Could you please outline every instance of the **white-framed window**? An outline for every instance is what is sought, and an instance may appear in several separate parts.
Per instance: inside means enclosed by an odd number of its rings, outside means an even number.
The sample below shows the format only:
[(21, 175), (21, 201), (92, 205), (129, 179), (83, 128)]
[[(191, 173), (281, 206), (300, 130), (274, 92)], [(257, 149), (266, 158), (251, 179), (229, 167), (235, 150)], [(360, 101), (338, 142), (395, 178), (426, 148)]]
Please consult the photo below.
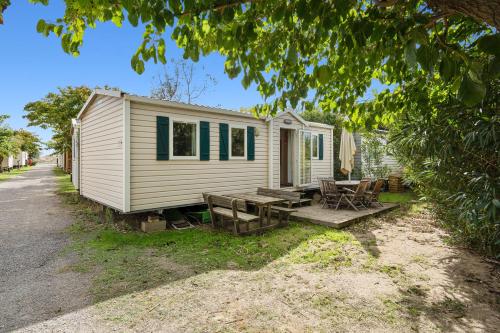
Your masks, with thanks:
[(193, 159), (199, 159), (199, 121), (183, 119), (171, 119), (169, 129), (169, 142), (170, 158), (174, 160)]
[(312, 141), (311, 148), (312, 152), (311, 152), (313, 160), (314, 159), (318, 159), (319, 157), (319, 138), (318, 134), (312, 134)]
[(230, 159), (246, 159), (247, 151), (246, 152), (247, 142), (247, 126), (235, 125), (230, 125), (229, 132), (229, 147)]

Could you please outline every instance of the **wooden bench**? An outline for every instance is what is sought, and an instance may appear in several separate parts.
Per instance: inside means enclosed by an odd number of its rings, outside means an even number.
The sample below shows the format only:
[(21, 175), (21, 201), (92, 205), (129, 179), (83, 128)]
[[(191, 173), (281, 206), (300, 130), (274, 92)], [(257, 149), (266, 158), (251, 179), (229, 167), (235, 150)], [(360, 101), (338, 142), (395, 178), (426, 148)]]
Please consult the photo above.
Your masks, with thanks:
[(272, 211), (276, 212), (278, 215), (279, 224), (282, 225), (284, 220), (287, 225), (288, 223), (290, 214), (298, 210), (292, 208), (293, 204), (298, 202), (300, 203), (301, 198), (301, 194), (297, 192), (292, 192), (279, 190), (275, 190), (264, 188), (258, 188), (257, 194), (262, 195), (274, 197), (288, 200), (287, 207), (277, 206), (271, 206)]
[(280, 198), (287, 200), (288, 204), (288, 208), (292, 208), (294, 204), (298, 204), (300, 206), (305, 203), (309, 203), (313, 200), (305, 198), (302, 198), (302, 193), (300, 192), (287, 191), (283, 190), (263, 188), (257, 188), (257, 194)]
[(221, 221), (222, 226), (224, 226), (224, 218), (229, 219), (233, 221), (233, 232), (235, 235), (242, 234), (240, 227), (240, 223), (246, 223), (246, 233), (250, 232), (250, 222), (259, 220), (259, 216), (250, 214), (240, 210), (246, 210), (246, 204), (243, 200), (217, 195), (213, 195), (204, 193), (203, 195), (208, 205), (211, 217), (213, 227), (215, 228), (218, 220)]

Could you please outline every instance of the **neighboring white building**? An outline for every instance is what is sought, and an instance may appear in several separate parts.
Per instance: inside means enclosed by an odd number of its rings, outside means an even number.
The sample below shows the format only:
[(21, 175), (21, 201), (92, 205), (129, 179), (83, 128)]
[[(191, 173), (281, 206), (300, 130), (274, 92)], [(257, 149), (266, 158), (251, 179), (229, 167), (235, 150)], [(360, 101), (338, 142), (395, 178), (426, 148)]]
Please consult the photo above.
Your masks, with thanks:
[(72, 136), (72, 162), (71, 179), (73, 184), (76, 189), (79, 189), (79, 152), (80, 126), (80, 122), (73, 118), (72, 123), (72, 128), (71, 132)]
[[(381, 166), (386, 166), (389, 170), (389, 175), (397, 175), (401, 176), (403, 173), (403, 168), (395, 158), (391, 155), (387, 149), (387, 141), (386, 137), (388, 132), (380, 130), (379, 129), (377, 138), (384, 147), (384, 154), (382, 157), (382, 161)], [(365, 139), (361, 134), (357, 134), (359, 141), (359, 147), (357, 153), (359, 152), (359, 157), (357, 158), (357, 162), (360, 163), (360, 168), (362, 168), (363, 161), (365, 157), (361, 151), (361, 144), (362, 146)]]
[(7, 169), (12, 169), (14, 166), (14, 156), (10, 155), (8, 157), (4, 157), (1, 164), (1, 168), (2, 170)]
[(14, 165), (19, 167), (26, 166), (27, 164), (28, 157), (29, 157), (27, 152), (22, 151), (18, 153), (14, 159)]
[(96, 90), (91, 95), (73, 123), (73, 140), (79, 147), (73, 150), (73, 165), (78, 164), (74, 169), (73, 180), (78, 186), (81, 195), (122, 212), (132, 212), (156, 210), (203, 203), (202, 192), (226, 194), (234, 192), (255, 191), (257, 187), (275, 188), (316, 184), (316, 178), (333, 176), (333, 165), (332, 126), (306, 121), (293, 112), (285, 112), (272, 119), (257, 119), (251, 114), (215, 108), (159, 100), (126, 94), (119, 91)]

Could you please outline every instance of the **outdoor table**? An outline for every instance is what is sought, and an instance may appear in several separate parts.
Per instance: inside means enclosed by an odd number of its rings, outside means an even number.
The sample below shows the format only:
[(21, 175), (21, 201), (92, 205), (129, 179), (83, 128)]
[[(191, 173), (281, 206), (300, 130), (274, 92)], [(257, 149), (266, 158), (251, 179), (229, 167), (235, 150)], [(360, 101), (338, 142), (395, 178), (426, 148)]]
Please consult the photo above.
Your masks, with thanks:
[(267, 224), (270, 225), (271, 223), (271, 206), (288, 200), (284, 199), (256, 194), (252, 193), (236, 193), (229, 196), (246, 201), (254, 204), (258, 207), (259, 211), (259, 222), (261, 227), (262, 227), (264, 216), (264, 210), (267, 209)]
[(359, 185), (360, 183), (360, 181), (358, 180), (341, 180), (339, 181), (335, 181), (336, 186), (341, 187), (355, 187)]

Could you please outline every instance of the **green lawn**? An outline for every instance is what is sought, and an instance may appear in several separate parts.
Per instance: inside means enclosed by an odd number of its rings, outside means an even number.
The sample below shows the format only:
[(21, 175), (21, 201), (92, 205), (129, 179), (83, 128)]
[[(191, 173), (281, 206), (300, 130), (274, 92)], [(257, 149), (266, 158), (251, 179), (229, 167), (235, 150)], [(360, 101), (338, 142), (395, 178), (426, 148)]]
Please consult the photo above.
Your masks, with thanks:
[[(350, 230), (341, 231), (307, 223), (292, 222), (288, 227), (273, 229), (261, 235), (235, 236), (229, 232), (218, 230), (212, 230), (207, 224), (193, 229), (177, 231), (171, 230), (149, 234), (134, 230), (123, 222), (124, 217), (119, 215), (109, 218), (107, 214), (94, 208), (91, 202), (78, 198), (68, 175), (58, 169), (54, 169), (59, 183), (59, 193), (75, 213), (77, 221), (70, 229), (74, 242), (69, 249), (79, 254), (80, 261), (67, 269), (82, 272), (93, 272), (95, 276), (93, 281), (92, 292), (96, 302), (123, 294), (146, 289), (171, 281), (213, 270), (237, 269), (242, 270), (256, 270), (278, 259), (283, 263), (314, 264), (320, 267), (328, 266), (332, 267), (349, 266), (353, 255), (352, 249), (362, 247)], [(396, 194), (384, 193), (384, 199), (409, 201), (414, 196), (408, 193)], [(136, 219), (141, 217), (128, 216), (126, 220)], [(113, 219), (115, 223), (107, 223)]]
[(29, 166), (24, 166), (26, 167), (22, 167), (19, 169), (14, 169), (9, 172), (4, 172), (0, 173), (0, 181), (3, 181), (9, 179), (13, 177), (21, 174), (31, 169), (31, 167)]
[[(70, 229), (74, 241), (69, 249), (79, 253), (80, 261), (67, 269), (84, 272), (99, 272), (95, 275), (92, 291), (96, 301), (144, 289), (193, 274), (219, 269), (238, 269), (247, 270), (258, 269), (278, 258), (286, 256), (287, 260), (294, 263), (314, 263), (320, 265), (346, 265), (350, 263), (349, 255), (343, 251), (343, 246), (354, 246), (358, 243), (353, 235), (347, 232), (305, 223), (292, 223), (287, 227), (268, 231), (262, 235), (234, 236), (229, 232), (212, 229), (207, 225), (192, 229), (178, 231), (168, 230), (164, 232), (147, 234), (127, 228), (119, 215), (114, 217), (115, 223), (106, 223), (106, 215), (93, 208), (91, 203), (85, 200), (74, 200), (76, 192), (72, 185), (69, 175), (58, 169), (54, 169), (59, 185), (59, 193), (74, 212), (77, 220)], [(327, 251), (317, 250), (327, 248)]]
[(58, 184), (58, 193), (61, 194), (72, 194), (77, 193), (77, 191), (74, 187), (71, 181), (71, 176), (63, 171), (62, 169), (58, 168), (54, 168), (54, 172), (56, 176)]
[(380, 195), (379, 199), (381, 202), (396, 203), (406, 203), (413, 200), (417, 200), (418, 198), (415, 193), (411, 192), (396, 193), (382, 192)]
[(355, 246), (359, 243), (350, 233), (310, 224), (300, 223), (291, 223), (288, 227), (271, 230), (262, 235), (244, 236), (235, 236), (226, 231), (214, 230), (207, 226), (178, 231), (171, 230), (149, 234), (145, 234), (139, 231), (127, 231), (121, 230), (110, 224), (92, 225), (80, 220), (71, 230), (75, 240), (72, 248), (80, 254), (81, 261), (72, 267), (72, 270), (84, 272), (98, 272), (93, 282), (92, 293), (96, 302), (125, 293), (142, 290), (192, 275), (214, 270), (234, 269), (247, 270), (258, 269), (279, 258), (286, 257), (285, 261), (293, 263), (314, 263), (321, 266), (326, 265), (342, 266), (351, 264), (349, 257), (343, 246)]

